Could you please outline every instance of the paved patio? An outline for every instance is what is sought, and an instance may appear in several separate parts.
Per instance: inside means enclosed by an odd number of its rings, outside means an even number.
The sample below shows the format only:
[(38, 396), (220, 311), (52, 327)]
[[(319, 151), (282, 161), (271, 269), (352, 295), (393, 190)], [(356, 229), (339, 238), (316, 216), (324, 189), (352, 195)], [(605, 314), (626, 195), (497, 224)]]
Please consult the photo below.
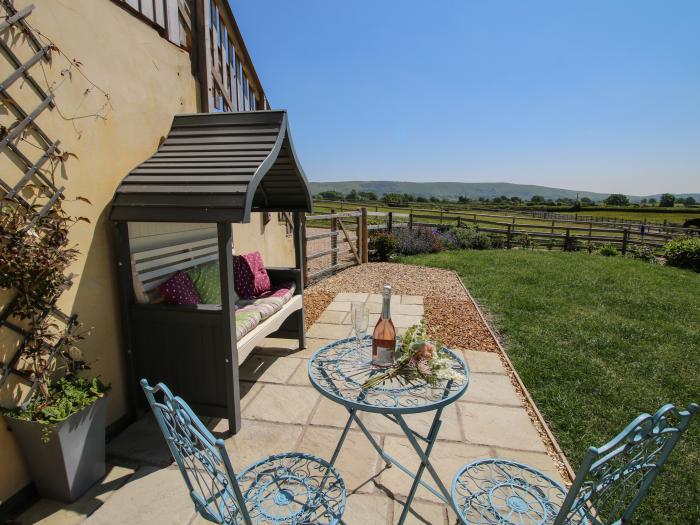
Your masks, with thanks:
[[(340, 293), (308, 332), (308, 347), (300, 352), (293, 341), (269, 339), (251, 355), (241, 367), (244, 395), (242, 403), (243, 426), (240, 433), (225, 440), (234, 466), (237, 470), (266, 455), (293, 450), (308, 452), (327, 458), (331, 456), (347, 416), (345, 410), (324, 398), (311, 387), (306, 372), (308, 358), (321, 346), (333, 340), (351, 335), (350, 306), (353, 301), (367, 301), (371, 313), (370, 326), (375, 323), (381, 308), (380, 294)], [(25, 525), (35, 523), (68, 525), (77, 524), (184, 525), (209, 523), (196, 516), (178, 470), (172, 465), (161, 434), (150, 415), (137, 422), (109, 444), (108, 451), (111, 468), (105, 480), (77, 502), (68, 506), (47, 500), (40, 501), (19, 518), (18, 523)], [(431, 458), (442, 479), (449, 484), (459, 465), (481, 457), (502, 457), (522, 461), (541, 469), (556, 479), (561, 479), (556, 466), (522, 404), (497, 353), (464, 350), (463, 354), (472, 372), (470, 386), (462, 399), (445, 410), (443, 426)], [(352, 429), (336, 465), (346, 481), (349, 498), (343, 521), (349, 525), (390, 525), (397, 520), (411, 480), (397, 468), (386, 469), (376, 452), (358, 429)], [(364, 413), (361, 418), (386, 450), (410, 468), (417, 469), (417, 459), (401, 431), (381, 416)], [(415, 511), (406, 523), (440, 525), (455, 523), (454, 514), (425, 489), (420, 488), (413, 506)], [(392, 318), (400, 331), (419, 321), (424, 313), (422, 296), (398, 295), (392, 298)], [(416, 430), (426, 432), (431, 414), (406, 417)], [(208, 418), (207, 422), (215, 432), (224, 432), (227, 423)]]

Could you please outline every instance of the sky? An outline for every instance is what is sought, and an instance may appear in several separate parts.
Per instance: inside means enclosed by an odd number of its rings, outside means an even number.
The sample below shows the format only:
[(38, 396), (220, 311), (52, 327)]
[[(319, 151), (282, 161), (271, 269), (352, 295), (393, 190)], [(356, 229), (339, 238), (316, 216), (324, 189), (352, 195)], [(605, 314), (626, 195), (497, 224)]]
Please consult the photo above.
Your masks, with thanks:
[(308, 178), (314, 181), (351, 180), (381, 180), (489, 182), (536, 184), (580, 190), (634, 194), (700, 192), (700, 1), (584, 0), (575, 1), (503, 0), (231, 0), (232, 9), (271, 105), (288, 111), (294, 144)]

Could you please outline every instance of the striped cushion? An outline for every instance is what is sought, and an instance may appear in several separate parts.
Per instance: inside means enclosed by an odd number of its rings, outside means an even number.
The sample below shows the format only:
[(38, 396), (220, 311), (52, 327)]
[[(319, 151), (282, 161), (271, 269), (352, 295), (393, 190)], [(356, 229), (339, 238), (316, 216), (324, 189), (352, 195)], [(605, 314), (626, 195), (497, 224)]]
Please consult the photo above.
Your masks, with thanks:
[(238, 341), (240, 339), (251, 331), (260, 323), (262, 318), (260, 313), (257, 310), (254, 305), (250, 305), (241, 308), (237, 308), (235, 313), (236, 327), (236, 337)]

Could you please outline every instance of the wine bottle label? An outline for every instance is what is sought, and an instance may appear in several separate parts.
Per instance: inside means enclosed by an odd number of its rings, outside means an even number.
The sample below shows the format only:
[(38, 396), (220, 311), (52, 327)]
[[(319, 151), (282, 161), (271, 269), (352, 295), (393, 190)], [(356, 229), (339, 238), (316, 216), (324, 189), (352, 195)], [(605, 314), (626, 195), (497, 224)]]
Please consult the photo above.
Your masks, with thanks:
[(386, 365), (393, 364), (394, 352), (395, 349), (392, 347), (385, 347), (377, 346), (376, 362), (380, 364)]

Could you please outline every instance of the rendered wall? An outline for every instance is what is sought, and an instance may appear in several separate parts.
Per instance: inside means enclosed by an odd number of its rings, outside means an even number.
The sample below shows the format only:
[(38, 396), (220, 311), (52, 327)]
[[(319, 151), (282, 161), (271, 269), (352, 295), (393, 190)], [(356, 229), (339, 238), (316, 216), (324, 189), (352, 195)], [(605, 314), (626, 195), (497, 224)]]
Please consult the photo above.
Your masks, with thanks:
[[(45, 111), (37, 121), (52, 139), (61, 139), (61, 148), (74, 154), (57, 173), (57, 181), (67, 187), (67, 210), (73, 214), (87, 217), (92, 224), (81, 223), (72, 230), (72, 239), (83, 253), (71, 271), (78, 275), (72, 288), (62, 296), (60, 305), (67, 313), (77, 312), (85, 327), (92, 327), (91, 335), (81, 346), (85, 356), (93, 365), (93, 372), (112, 385), (109, 404), (109, 421), (113, 422), (126, 413), (120, 330), (110, 226), (107, 220), (110, 200), (118, 183), (130, 169), (152, 154), (162, 136), (168, 132), (174, 113), (197, 111), (196, 87), (188, 54), (161, 37), (157, 32), (109, 0), (14, 0), (18, 9), (34, 2), (35, 9), (28, 19), (31, 25), (53, 40), (64, 54), (82, 64), (66, 73), (69, 63), (55, 52), (52, 62), (39, 64), (32, 69), (32, 75), (43, 88), (52, 83), (59, 108)], [(0, 421), (0, 504), (30, 481), (12, 436)], [(27, 83), (20, 80), (9, 90), (28, 113), (39, 104), (39, 99)], [(1, 35), (24, 61), (34, 54), (23, 37), (6, 33)], [(22, 172), (3, 153), (0, 157), (0, 172), (5, 179)], [(5, 78), (12, 72), (8, 61), (0, 56), (0, 77)], [(0, 112), (0, 124), (7, 126), (15, 119), (5, 110)], [(0, 343), (0, 361), (15, 342), (6, 340)], [(89, 199), (93, 205), (71, 200), (78, 194)], [(108, 101), (91, 82), (108, 93)]]
[[(233, 224), (234, 253), (241, 254), (257, 250), (261, 253), (264, 263), (268, 266), (293, 267), (295, 263), (293, 240), (292, 236), (287, 236), (285, 224), (279, 221), (276, 213), (271, 213), (271, 220), (265, 225), (261, 213), (252, 213), (250, 224)], [(130, 244), (133, 251), (140, 251), (185, 242), (217, 237), (216, 224), (157, 223), (129, 223)]]

